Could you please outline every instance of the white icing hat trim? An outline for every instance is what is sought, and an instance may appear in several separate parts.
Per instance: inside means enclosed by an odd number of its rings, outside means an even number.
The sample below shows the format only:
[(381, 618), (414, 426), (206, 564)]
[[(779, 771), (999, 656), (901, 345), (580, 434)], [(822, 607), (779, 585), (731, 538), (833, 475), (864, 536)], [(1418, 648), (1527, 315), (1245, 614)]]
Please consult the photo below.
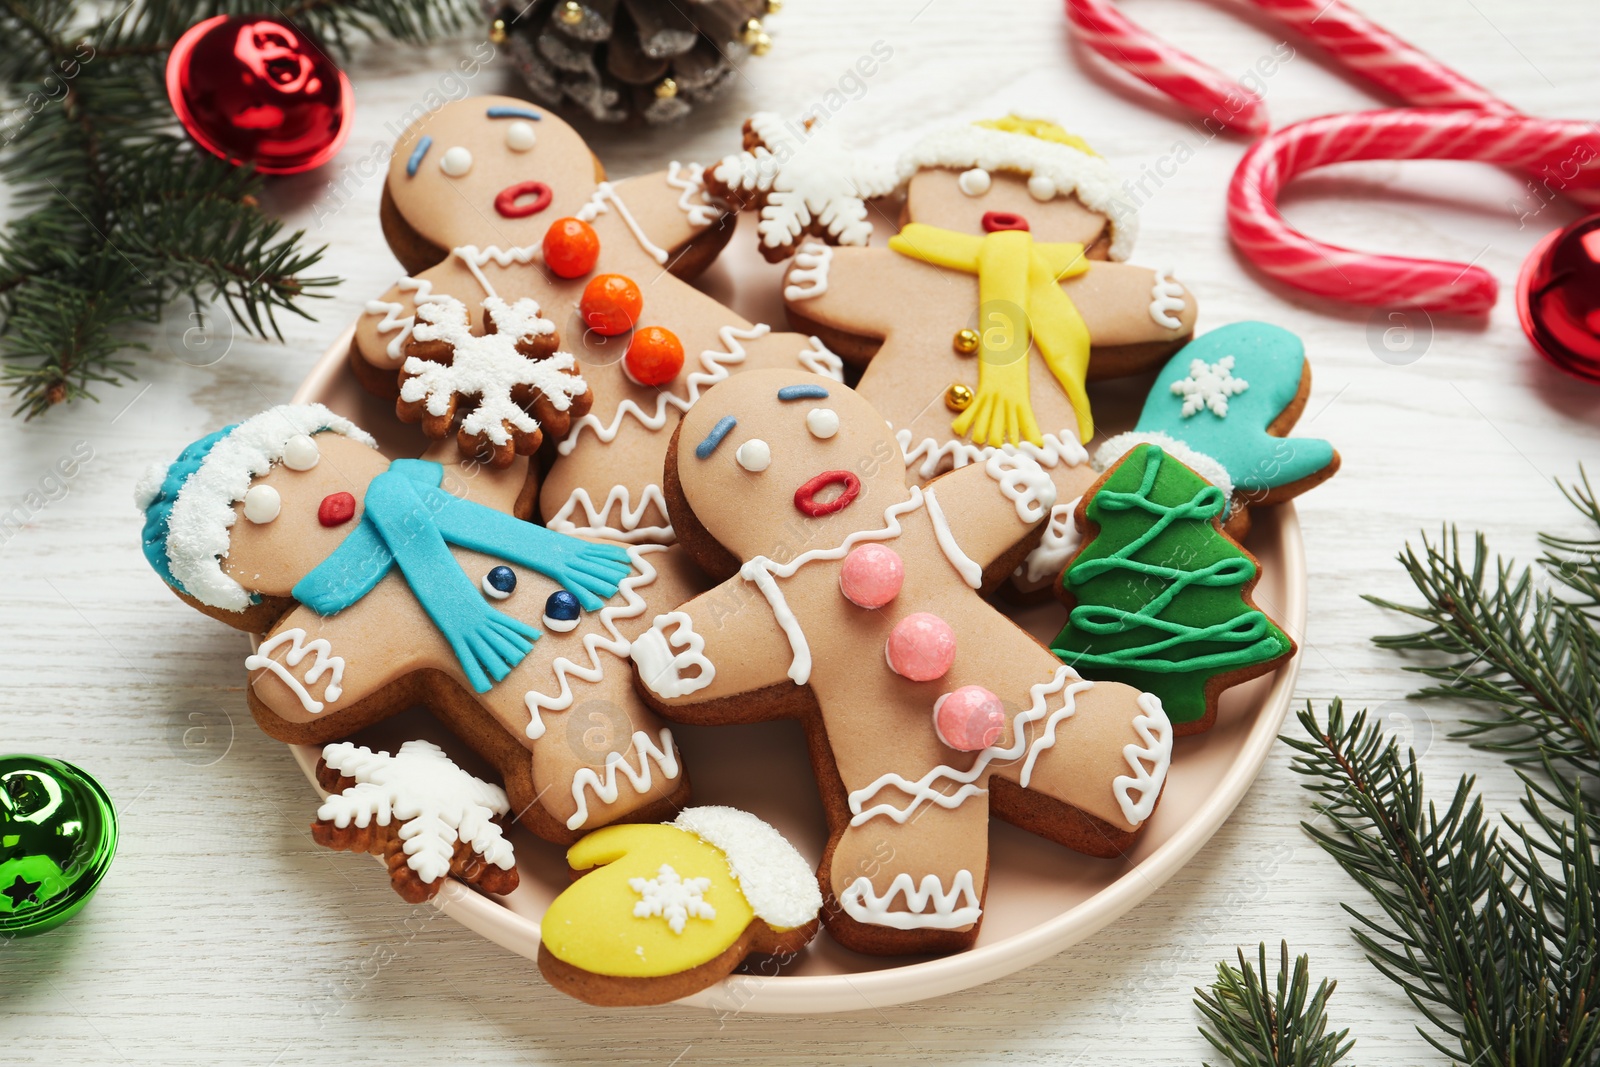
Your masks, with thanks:
[(686, 809), (669, 825), (690, 832), (726, 854), (730, 870), (755, 914), (775, 929), (785, 930), (803, 926), (816, 918), (823, 904), (814, 869), (776, 829), (750, 813), (726, 806), (705, 806)]
[[(376, 449), (373, 437), (320, 404), (276, 406), (241, 423), (213, 447), (179, 492), (168, 519), (167, 552), (170, 570), (186, 592), (207, 606), (238, 612), (250, 607), (250, 595), (223, 571), (220, 560), (228, 554), (231, 529), (237, 518), (232, 505), (244, 497), (254, 478), (266, 474), (281, 459), (287, 442), (298, 435), (332, 431)], [(135, 493), (145, 507), (154, 497), (147, 475)]]
[(1009, 171), (1052, 180), (1060, 197), (1075, 193), (1084, 206), (1108, 217), (1112, 237), (1109, 253), (1113, 260), (1127, 259), (1137, 235), (1136, 217), (1121, 196), (1121, 184), (1109, 162), (1062, 143), (971, 124), (942, 129), (915, 144), (899, 159), (900, 180), (907, 181), (919, 170), (935, 166), (963, 170), (976, 167), (988, 171)]
[(1228, 473), (1219, 461), (1162, 432), (1130, 432), (1111, 437), (1100, 446), (1093, 458), (1093, 468), (1102, 472), (1112, 466), (1126, 454), (1142, 444), (1155, 444), (1209, 482), (1223, 491), (1225, 499), (1231, 500), (1235, 488)]

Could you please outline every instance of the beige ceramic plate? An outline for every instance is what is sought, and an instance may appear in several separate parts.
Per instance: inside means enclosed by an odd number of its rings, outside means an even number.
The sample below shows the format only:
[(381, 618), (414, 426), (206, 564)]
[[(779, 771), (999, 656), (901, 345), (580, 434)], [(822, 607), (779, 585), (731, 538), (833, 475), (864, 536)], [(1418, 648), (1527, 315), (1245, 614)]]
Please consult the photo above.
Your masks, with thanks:
[[(981, 935), (974, 949), (953, 956), (877, 958), (846, 951), (823, 934), (780, 975), (738, 975), (683, 1002), (715, 1010), (808, 1013), (855, 1010), (920, 1000), (974, 986), (1021, 969), (1087, 937), (1136, 906), (1184, 865), (1226, 820), (1257, 775), (1286, 716), (1298, 670), (1298, 656), (1277, 671), (1226, 693), (1213, 731), (1177, 740), (1164, 796), (1133, 853), (1121, 860), (1088, 859), (996, 820), (993, 827), (989, 887)], [(814, 865), (827, 839), (823, 814), (798, 723), (783, 722), (721, 728), (672, 727), (692, 778), (695, 803), (733, 805), (753, 812), (776, 826)], [(451, 881), (435, 900), (438, 907), (463, 925), (531, 960), (539, 948), (539, 920), (554, 896), (570, 882), (561, 848), (513, 829), (521, 886), (506, 898), (487, 897)], [(1257, 510), (1248, 544), (1265, 572), (1254, 594), (1260, 605), (1294, 635), (1304, 634), (1306, 619), (1306, 570), (1300, 530), (1293, 505)], [(322, 402), (374, 433), (389, 455), (414, 455), (422, 444), (414, 428), (397, 423), (391, 404), (366, 395), (346, 369), (350, 330), (330, 348), (294, 396), (295, 402)], [(490, 775), (486, 766), (423, 712), (414, 710), (361, 734), (358, 741), (387, 748), (414, 737), (429, 737), (475, 773)], [(737, 270), (741, 288), (766, 265), (734, 254), (757, 243), (741, 234), (719, 264), (704, 285), (753, 321), (782, 321), (781, 310), (731, 299), (729, 278)], [(1096, 388), (1096, 419), (1110, 432), (1131, 426), (1149, 381), (1140, 379)], [(1044, 640), (1054, 637), (1063, 620), (1061, 607), (1051, 604), (1017, 612), (1018, 621)], [(312, 782), (319, 749), (297, 745), (295, 757)], [(776, 293), (776, 281), (751, 287)]]

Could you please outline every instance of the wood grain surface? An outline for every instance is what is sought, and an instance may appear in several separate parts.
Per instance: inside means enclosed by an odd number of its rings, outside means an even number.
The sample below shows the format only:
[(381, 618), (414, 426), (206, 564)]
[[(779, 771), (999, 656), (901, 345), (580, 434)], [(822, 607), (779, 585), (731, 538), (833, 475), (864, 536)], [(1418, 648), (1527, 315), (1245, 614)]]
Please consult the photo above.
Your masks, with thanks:
[[(603, 1063), (612, 1064), (1078, 1063), (1197, 1064), (1206, 1056), (1190, 994), (1237, 945), (1287, 938), (1339, 983), (1332, 1017), (1357, 1033), (1356, 1063), (1440, 1062), (1413, 1029), (1421, 1017), (1360, 957), (1338, 904), (1360, 893), (1298, 828), (1309, 808), (1281, 746), (1231, 821), (1181, 874), (1132, 913), (1072, 950), (1001, 982), (927, 1003), (812, 1019), (710, 1014), (683, 1008), (599, 1012), (553, 992), (529, 963), (392, 894), (377, 864), (311, 844), (312, 795), (286, 749), (255, 730), (242, 695), (244, 638), (179, 604), (143, 563), (130, 489), (140, 472), (204, 433), (285, 399), (329, 341), (401, 272), (378, 234), (379, 165), (400, 115), (432, 93), (515, 91), (515, 76), (498, 63), (463, 85), (447, 72), (482, 36), (422, 51), (368, 48), (350, 66), (359, 107), (351, 141), (327, 169), (272, 184), (268, 207), (328, 246), (325, 267), (346, 279), (311, 321), (283, 318), (285, 344), (192, 335), (181, 309), (146, 335), (132, 385), (31, 423), (0, 422), (0, 512), (26, 507), (26, 527), (0, 534), (0, 750), (53, 754), (91, 769), (121, 803), (121, 851), (95, 902), (75, 921), (48, 936), (0, 945), (0, 1045), (8, 1062), (111, 1064)], [(1538, 530), (1577, 527), (1553, 482), (1600, 454), (1600, 391), (1559, 375), (1530, 353), (1507, 300), (1484, 322), (1398, 320), (1319, 302), (1267, 285), (1231, 252), (1223, 227), (1223, 191), (1244, 143), (1216, 138), (1071, 46), (1057, 0), (987, 3), (982, 0), (791, 0), (772, 22), (773, 53), (746, 66), (731, 94), (678, 129), (593, 134), (593, 146), (615, 177), (731, 151), (746, 113), (839, 103), (833, 121), (851, 143), (896, 148), (937, 123), (1016, 110), (1059, 117), (1135, 180), (1149, 168), (1137, 262), (1173, 266), (1201, 300), (1201, 329), (1256, 317), (1303, 335), (1315, 366), (1314, 393), (1299, 432), (1331, 438), (1345, 457), (1342, 473), (1301, 501), (1312, 583), (1299, 697), (1370, 705), (1415, 739), (1436, 792), (1475, 772), (1493, 810), (1510, 811), (1518, 791), (1504, 767), (1447, 738), (1462, 709), (1402, 702), (1413, 682), (1368, 637), (1400, 625), (1358, 598), (1363, 592), (1405, 598), (1410, 587), (1392, 558), (1407, 538), (1451, 520), (1487, 531), (1496, 550), (1528, 558)], [(1379, 162), (1342, 167), (1296, 184), (1287, 211), (1307, 231), (1361, 248), (1437, 254), (1487, 267), (1507, 286), (1537, 238), (1576, 216), (1568, 206), (1527, 201), (1522, 179), (1475, 164)], [(1584, 0), (1416, 0), (1384, 5), (1363, 2), (1394, 29), (1532, 113), (1589, 118), (1600, 96), (1593, 56), (1600, 10)], [(1243, 73), (1282, 42), (1271, 24), (1225, 4), (1133, 0), (1129, 12), (1226, 70)], [(1296, 53), (1265, 82), (1276, 122), (1373, 105), (1374, 99), (1295, 42)], [(880, 40), (893, 54), (869, 80), (845, 75)], [(93, 452), (68, 480), (54, 470), (76, 450)]]

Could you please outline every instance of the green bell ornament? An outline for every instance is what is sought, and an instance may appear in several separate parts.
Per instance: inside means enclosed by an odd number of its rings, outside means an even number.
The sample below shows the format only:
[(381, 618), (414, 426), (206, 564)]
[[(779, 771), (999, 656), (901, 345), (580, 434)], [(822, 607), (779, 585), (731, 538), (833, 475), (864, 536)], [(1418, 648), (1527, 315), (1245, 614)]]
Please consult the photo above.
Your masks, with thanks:
[(74, 765), (46, 757), (27, 755), (0, 756), (0, 938), (40, 933), (66, 922), (88, 902), (110, 865), (118, 839), (116, 813), (108, 795), (96, 780)]

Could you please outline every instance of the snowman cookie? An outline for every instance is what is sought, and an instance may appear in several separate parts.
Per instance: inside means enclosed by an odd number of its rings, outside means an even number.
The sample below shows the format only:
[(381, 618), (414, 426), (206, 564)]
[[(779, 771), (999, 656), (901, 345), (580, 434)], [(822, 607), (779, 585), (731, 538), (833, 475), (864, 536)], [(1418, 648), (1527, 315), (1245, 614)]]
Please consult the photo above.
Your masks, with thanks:
[(540, 836), (563, 843), (620, 818), (652, 819), (682, 804), (689, 788), (671, 733), (634, 694), (627, 656), (630, 638), (652, 618), (646, 598), (673, 605), (693, 591), (696, 581), (672, 550), (582, 540), (527, 523), (511, 514), (527, 489), (527, 460), (499, 469), (462, 461), (452, 442), (439, 447), (436, 459), (386, 459), (365, 432), (321, 405), (282, 405), (201, 439), (145, 477), (135, 497), (144, 517), (144, 551), (153, 568), (181, 598), (214, 617), (262, 637), (247, 660), (251, 712), (266, 733), (284, 742), (321, 744), (340, 739), (408, 707), (424, 704), (500, 771), (515, 819)]
[(395, 147), (384, 190), (382, 215), (385, 237), (410, 274), (369, 305), (358, 325), (350, 360), (358, 378), (373, 392), (393, 396), (417, 328), (419, 307), (451, 297), (471, 311), (473, 333), (486, 331), (481, 305), (488, 298), (535, 301), (590, 388), (587, 411), (572, 409), (569, 428), (559, 437), (538, 510), (549, 527), (569, 533), (587, 532), (633, 543), (671, 543), (660, 480), (665, 450), (677, 420), (710, 384), (749, 367), (781, 367), (840, 375), (841, 361), (817, 340), (746, 321), (685, 281), (712, 261), (733, 231), (721, 207), (707, 199), (699, 166), (674, 164), (664, 172), (609, 182), (581, 136), (553, 113), (508, 97), (475, 97), (447, 104), (412, 123)]
[(1087, 681), (982, 599), (1031, 548), (1056, 499), (1055, 484), (1027, 455), (997, 451), (924, 486), (913, 480), (883, 416), (858, 394), (820, 376), (788, 371), (752, 371), (717, 385), (680, 422), (665, 472), (669, 509), (686, 549), (723, 584), (656, 618), (631, 646), (639, 687), (650, 703), (674, 721), (720, 725), (790, 716), (804, 723), (831, 834), (819, 871), (828, 930), (847, 947), (877, 954), (958, 950), (974, 943), (984, 911), (991, 813), (1091, 856), (1116, 856), (1132, 845), (1157, 803), (1169, 768), (1172, 730), (1158, 700), (1124, 684)]

